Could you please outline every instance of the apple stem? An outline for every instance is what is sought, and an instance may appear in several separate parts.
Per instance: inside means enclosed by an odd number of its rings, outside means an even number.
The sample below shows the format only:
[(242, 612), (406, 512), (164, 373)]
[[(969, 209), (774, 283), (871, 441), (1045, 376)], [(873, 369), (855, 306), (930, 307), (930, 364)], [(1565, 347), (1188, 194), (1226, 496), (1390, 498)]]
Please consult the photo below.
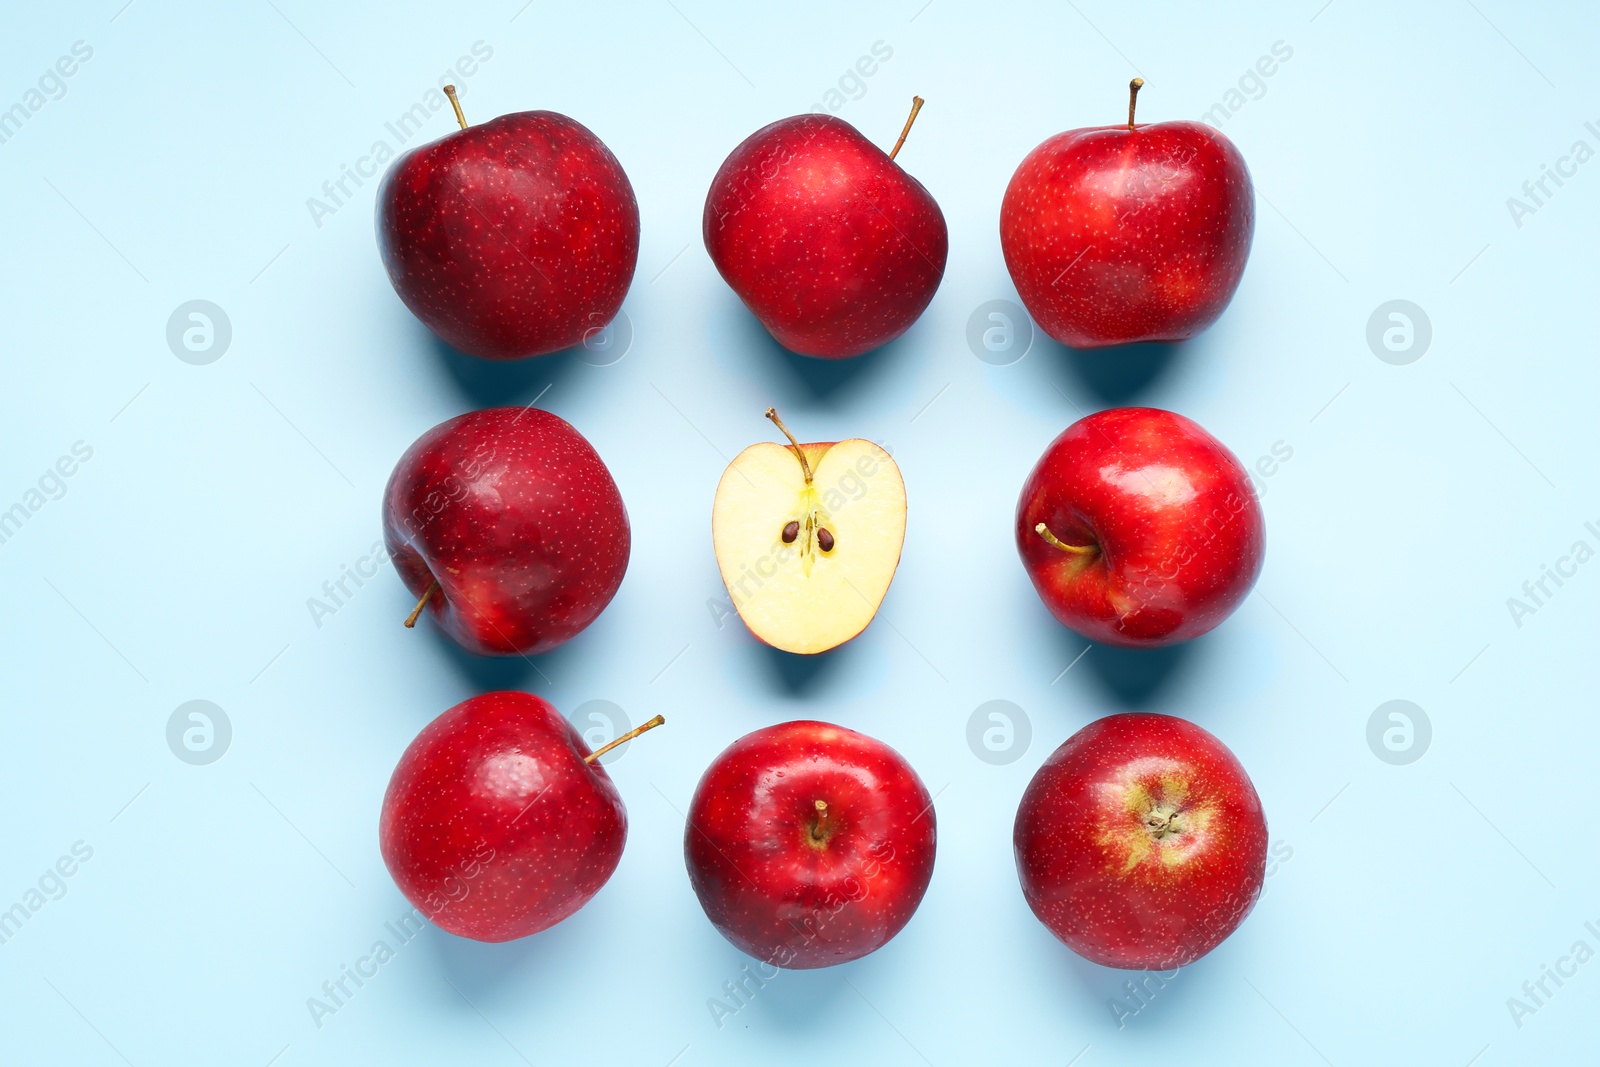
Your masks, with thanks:
[(924, 104), (924, 100), (919, 96), (914, 96), (910, 113), (898, 138), (889, 155), (889, 160), (894, 160), (903, 145), (920, 110)]
[(458, 98), (454, 84), (444, 86), (443, 91), (450, 101), (461, 129), (468, 129), (468, 124)]
[(439, 581), (434, 579), (419, 600), (414, 608), (404, 621), (404, 627), (409, 628), (414, 628), (416, 623), (428, 602), (441, 587)]
[(828, 835), (823, 832), (823, 827), (827, 817), (827, 803), (820, 799), (813, 802), (817, 813), (816, 818), (813, 822), (810, 833), (813, 840), (819, 842), (824, 841)]
[(813, 480), (811, 469), (801, 446), (797, 440), (780, 419), (772, 406), (765, 411), (765, 416), (779, 428), (789, 440), (802, 468), (806, 485), (810, 486)]
[(1136, 129), (1134, 120), (1137, 96), (1139, 91), (1144, 86), (1144, 80), (1140, 77), (1136, 77), (1131, 80), (1129, 88), (1130, 92), (1128, 116), (1128, 127), (1130, 131)]
[(607, 752), (653, 728), (663, 725), (665, 721), (663, 716), (658, 714), (645, 723), (614, 739), (584, 758), (586, 763), (592, 763)]
[(1077, 555), (1086, 555), (1095, 553), (1097, 550), (1095, 546), (1089, 545), (1080, 546), (1067, 544), (1059, 540), (1042, 521), (1035, 526), (1035, 532), (1049, 544), (1060, 550)]

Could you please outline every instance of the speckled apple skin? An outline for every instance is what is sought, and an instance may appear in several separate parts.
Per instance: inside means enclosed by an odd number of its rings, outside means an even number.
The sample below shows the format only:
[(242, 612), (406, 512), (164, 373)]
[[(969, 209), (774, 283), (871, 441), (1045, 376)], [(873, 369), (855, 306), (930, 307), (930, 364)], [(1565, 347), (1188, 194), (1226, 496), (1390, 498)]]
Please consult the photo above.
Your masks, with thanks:
[[(1189, 418), (1156, 408), (1119, 408), (1094, 413), (1073, 424), (1052, 442), (1024, 483), (1014, 527), (1019, 555), (1038, 593), (1057, 620), (1089, 639), (1126, 647), (1156, 647), (1185, 641), (1210, 631), (1235, 610), (1252, 589), (1265, 557), (1264, 515), (1244, 467), (1224, 445)], [(1071, 555), (1047, 543), (1035, 530), (1041, 521), (1065, 544), (1100, 546), (1092, 556)]]
[(400, 890), (429, 920), (452, 934), (495, 943), (540, 932), (576, 912), (607, 882), (621, 859), (627, 832), (626, 812), (618, 791), (602, 766), (583, 761), (590, 751), (579, 733), (546, 700), (521, 692), (493, 692), (469, 699), (446, 711), (422, 730), (401, 756), (384, 797), (379, 828), (381, 856)]
[(1000, 220), (1001, 245), (1006, 263), (1025, 308), (1045, 332), (1064, 345), (1086, 348), (1141, 341), (1174, 341), (1189, 338), (1212, 324), (1228, 305), (1240, 282), (1252, 241), (1255, 215), (1253, 186), (1243, 158), (1228, 137), (1200, 122), (1176, 121), (1139, 126), (1131, 132), (1126, 125), (1072, 130), (1047, 139), (1029, 154), (1014, 173), (1003, 198)]
[(427, 431), (402, 455), (385, 488), (383, 514), (385, 539), (394, 564), (407, 589), (419, 599), (435, 578), (442, 587), (427, 603), (426, 614), (464, 648), (481, 655), (534, 655), (558, 646), (586, 628), (614, 597), (626, 571), (631, 545), (629, 521), (618, 488), (597, 452), (577, 430), (559, 417), (537, 408), (505, 407), (468, 412)]
[[(907, 924), (927, 890), (934, 864), (936, 833), (933, 803), (919, 777), (900, 755), (882, 742), (842, 727), (815, 721), (794, 721), (757, 730), (730, 745), (704, 773), (691, 803), (685, 835), (685, 855), (691, 883), (711, 923), (735, 946), (761, 961), (792, 969), (818, 968), (860, 958), (880, 948)], [(823, 848), (808, 843), (817, 799), (826, 802), (835, 829)]]
[(714, 177), (703, 212), (705, 246), (722, 277), (781, 345), (803, 355), (827, 358), (853, 358), (904, 334), (928, 306), (942, 278), (949, 247), (943, 214), (925, 187), (848, 123), (833, 116), (810, 114), (780, 120), (757, 131), (735, 148)]
[[(1024, 896), (1037, 917), (1072, 950), (1091, 961), (1110, 967), (1163, 969), (1190, 964), (1216, 947), (1238, 927), (1259, 898), (1264, 879), (1268, 834), (1260, 799), (1241, 764), (1223, 743), (1199, 726), (1171, 716), (1137, 713), (1104, 717), (1074, 734), (1046, 760), (1025, 790), (1014, 825), (1014, 851)], [(1181, 830), (1160, 842), (1153, 840), (1141, 814), (1140, 797), (1178, 803)], [(1149, 844), (1140, 857), (1140, 839)]]
[(639, 211), (632, 187), (616, 158), (594, 134), (574, 120), (554, 112), (534, 111), (501, 116), (404, 153), (392, 163), (377, 194), (377, 232), (381, 258), (396, 291), (408, 308), (442, 340), (462, 352), (497, 360), (551, 353), (580, 343), (589, 331), (602, 329), (615, 317), (632, 282), (639, 246)]

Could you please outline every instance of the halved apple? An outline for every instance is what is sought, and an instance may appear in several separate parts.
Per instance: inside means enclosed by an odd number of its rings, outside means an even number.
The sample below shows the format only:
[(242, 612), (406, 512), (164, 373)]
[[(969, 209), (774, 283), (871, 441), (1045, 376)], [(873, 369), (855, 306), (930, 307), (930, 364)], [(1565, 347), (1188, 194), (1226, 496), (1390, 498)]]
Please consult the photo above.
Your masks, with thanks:
[(754, 637), (790, 653), (813, 654), (830, 650), (860, 634), (875, 616), (897, 568), (904, 540), (907, 505), (903, 478), (888, 452), (868, 440), (800, 444), (770, 407), (765, 414), (791, 441), (788, 446), (766, 441), (750, 446), (733, 459), (720, 480), (713, 506), (713, 543), (719, 569), (736, 610)]

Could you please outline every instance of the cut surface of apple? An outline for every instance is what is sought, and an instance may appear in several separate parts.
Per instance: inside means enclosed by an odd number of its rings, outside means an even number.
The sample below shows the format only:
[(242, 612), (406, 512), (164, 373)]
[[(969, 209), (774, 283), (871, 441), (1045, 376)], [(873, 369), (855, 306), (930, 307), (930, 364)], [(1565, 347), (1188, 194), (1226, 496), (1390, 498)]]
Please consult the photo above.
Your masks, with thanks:
[(720, 480), (713, 507), (713, 542), (720, 572), (738, 614), (754, 636), (777, 649), (798, 654), (815, 654), (834, 648), (861, 633), (876, 614), (897, 569), (904, 538), (907, 505), (903, 479), (890, 454), (871, 440), (799, 444), (769, 408), (767, 415), (790, 439), (791, 445), (764, 442), (750, 446), (733, 459)]

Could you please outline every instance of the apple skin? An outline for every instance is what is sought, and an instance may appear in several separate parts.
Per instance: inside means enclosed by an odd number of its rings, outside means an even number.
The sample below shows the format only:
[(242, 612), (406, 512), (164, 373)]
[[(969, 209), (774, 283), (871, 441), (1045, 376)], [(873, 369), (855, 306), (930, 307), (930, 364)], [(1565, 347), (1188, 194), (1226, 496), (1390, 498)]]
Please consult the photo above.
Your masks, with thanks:
[[(1190, 722), (1165, 715), (1130, 713), (1101, 718), (1074, 734), (1045, 761), (1024, 792), (1014, 826), (1014, 850), (1023, 893), (1036, 916), (1067, 946), (1090, 961), (1110, 967), (1160, 969), (1189, 965), (1213, 949), (1235, 930), (1256, 903), (1264, 883), (1268, 833), (1259, 797), (1238, 759), (1216, 737)], [(1158, 841), (1150, 823), (1176, 808), (1171, 831)]]
[[(921, 901), (933, 872), (936, 838), (933, 803), (916, 772), (889, 745), (845, 728), (817, 721), (795, 721), (756, 730), (730, 745), (705, 771), (689, 808), (684, 853), (692, 885), (712, 924), (739, 949), (766, 963), (792, 969), (818, 968), (857, 959), (880, 948), (905, 926)], [(819, 800), (828, 806), (820, 842), (814, 835)]]
[(612, 475), (588, 441), (566, 421), (539, 408), (507, 407), (466, 412), (426, 432), (402, 455), (385, 488), (383, 514), (385, 542), (406, 589), (419, 599), (436, 578), (442, 588), (428, 599), (425, 612), (459, 645), (479, 655), (535, 655), (561, 645), (589, 625), (613, 598), (626, 572), (631, 545), (628, 517)]
[(409, 309), (444, 342), (465, 353), (491, 359), (510, 359), (551, 353), (580, 343), (589, 332), (602, 329), (617, 315), (634, 275), (639, 245), (639, 211), (632, 187), (616, 158), (594, 134), (576, 121), (554, 112), (536, 111), (505, 115), (451, 134), (399, 156), (391, 165), (377, 194), (377, 233), (381, 258), (397, 293)]
[[(1056, 619), (1085, 637), (1112, 645), (1149, 648), (1182, 642), (1208, 632), (1231, 614), (1250, 592), (1262, 567), (1265, 545), (1264, 515), (1246, 470), (1224, 445), (1188, 418), (1152, 407), (1101, 410), (1076, 422), (1053, 441), (1026, 480), (1018, 504), (1015, 533), (1020, 557), (1039, 595)], [(1099, 546), (1093, 554), (1075, 555), (1050, 545), (1035, 530), (1042, 522), (1065, 544)]]
[(1087, 348), (1143, 341), (1175, 341), (1190, 338), (1212, 324), (1228, 305), (1241, 279), (1254, 233), (1254, 192), (1244, 159), (1228, 137), (1200, 122), (1175, 121), (1128, 128), (1127, 124), (1074, 130), (1052, 136), (1033, 150), (1015, 171), (1001, 203), (1000, 234), (1004, 258), (1024, 307), (1045, 332), (1064, 345)]
[(942, 211), (924, 186), (846, 121), (827, 115), (809, 114), (776, 121), (748, 137), (725, 159), (710, 187), (702, 218), (705, 246), (722, 277), (781, 346), (807, 356), (836, 359), (857, 356), (904, 334), (928, 306), (944, 274), (949, 239)]
[(408, 746), (393, 773), (383, 801), (378, 834), (383, 860), (403, 895), (431, 921), (450, 933), (482, 941), (501, 942), (542, 931), (576, 912), (608, 881), (621, 859), (627, 832), (626, 810), (615, 786), (601, 764), (584, 762), (590, 750), (579, 733), (550, 703), (524, 692), (492, 692), (463, 701), (434, 719)]

